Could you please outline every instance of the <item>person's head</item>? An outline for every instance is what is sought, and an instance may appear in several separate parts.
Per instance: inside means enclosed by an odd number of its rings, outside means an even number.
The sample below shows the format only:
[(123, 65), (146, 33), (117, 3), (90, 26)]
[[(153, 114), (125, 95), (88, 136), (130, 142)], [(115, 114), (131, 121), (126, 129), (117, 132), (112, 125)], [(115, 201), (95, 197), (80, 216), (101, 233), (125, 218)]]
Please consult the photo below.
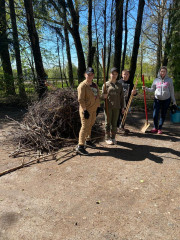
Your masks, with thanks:
[(122, 77), (124, 81), (128, 81), (130, 74), (129, 70), (126, 70), (126, 69), (122, 71)]
[(116, 80), (118, 76), (118, 69), (115, 67), (113, 67), (110, 71), (110, 80), (112, 81), (116, 81)]
[(163, 65), (160, 69), (160, 75), (162, 79), (166, 76), (167, 72), (167, 68), (164, 66)]
[(93, 80), (94, 76), (94, 69), (92, 67), (88, 67), (86, 70), (85, 75), (86, 80), (91, 82)]

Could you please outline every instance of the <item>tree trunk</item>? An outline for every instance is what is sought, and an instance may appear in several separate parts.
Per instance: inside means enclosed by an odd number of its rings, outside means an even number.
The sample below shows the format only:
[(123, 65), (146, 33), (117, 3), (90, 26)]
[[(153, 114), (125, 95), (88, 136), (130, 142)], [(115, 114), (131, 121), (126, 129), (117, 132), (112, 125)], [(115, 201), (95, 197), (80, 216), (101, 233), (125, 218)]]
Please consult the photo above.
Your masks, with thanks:
[(70, 86), (72, 87), (74, 86), (73, 79), (73, 71), (71, 57), (71, 53), (69, 39), (67, 25), (67, 23), (66, 10), (64, 10), (65, 19), (64, 24), (64, 31), (66, 46), (66, 50), (68, 62), (68, 73)]
[(16, 61), (17, 70), (18, 80), (19, 93), (22, 98), (26, 98), (26, 94), (23, 79), (23, 74), (21, 60), (19, 44), (18, 35), (16, 20), (16, 15), (14, 5), (14, 0), (9, 0), (10, 12), (11, 20), (12, 24), (13, 36), (13, 41), (15, 53)]
[(33, 78), (33, 84), (36, 90), (37, 85), (37, 81), (35, 71), (34, 60), (32, 50), (31, 48), (31, 52), (30, 57), (29, 59), (29, 54), (27, 55), (26, 53), (26, 57), (29, 63), (29, 64)]
[(96, 55), (96, 59), (97, 73), (97, 84), (99, 84), (99, 41), (98, 43), (99, 40), (97, 36), (97, 44)]
[(34, 19), (33, 12), (32, 0), (24, 0), (24, 4), (26, 12), (27, 24), (29, 35), (30, 40), (31, 42), (31, 46), (33, 53), (37, 75), (38, 83), (38, 91), (39, 97), (40, 99), (47, 90), (47, 88), (45, 85), (45, 80), (47, 75), (45, 72), (43, 65), (41, 53), (39, 43), (39, 38), (37, 33)]
[(94, 3), (94, 11), (95, 25), (96, 40), (96, 61), (97, 75), (97, 84), (99, 84), (99, 42), (98, 33), (97, 22), (96, 15), (95, 0)]
[(86, 67), (85, 61), (84, 54), (80, 37), (79, 30), (79, 12), (77, 11), (75, 11), (74, 6), (72, 0), (67, 0), (68, 6), (71, 14), (72, 22), (72, 28), (69, 28), (69, 30), (72, 35), (74, 40), (77, 53), (78, 61), (78, 80), (79, 84), (84, 78), (84, 74), (86, 69)]
[(168, 58), (171, 48), (171, 44), (170, 40), (172, 32), (170, 31), (171, 25), (171, 14), (172, 16), (171, 11), (171, 4), (170, 7), (168, 21), (168, 26), (166, 40), (165, 44), (164, 57), (162, 63), (163, 66), (167, 66), (168, 62)]
[(164, 10), (165, 4), (164, 0), (161, 0), (163, 1), (159, 4), (158, 19), (158, 38), (157, 55), (157, 59), (156, 70), (156, 74), (157, 74), (159, 70), (162, 63), (162, 47), (163, 43), (162, 45), (163, 28), (164, 14)]
[(6, 90), (6, 94), (11, 95), (15, 95), (15, 88), (14, 84), (13, 75), (10, 58), (8, 47), (8, 40), (6, 31), (7, 29), (6, 15), (5, 4), (5, 0), (0, 0), (0, 58), (1, 56), (2, 65), (5, 81)]
[(92, 67), (92, 62), (93, 64), (92, 59), (92, 0), (89, 0), (88, 3), (88, 53), (87, 62), (87, 66)]
[(104, 64), (105, 69), (106, 67), (106, 12), (107, 4), (107, 0), (105, 0), (105, 7), (103, 11), (104, 15), (104, 60), (103, 58)]
[(63, 77), (62, 74), (61, 64), (60, 57), (59, 44), (59, 39), (56, 33), (57, 42), (57, 46), (58, 58), (59, 69), (61, 81)]
[(115, 0), (116, 4), (116, 22), (115, 39), (115, 47), (114, 64), (114, 68), (115, 66), (118, 70), (119, 73), (120, 71), (121, 58), (122, 46), (122, 41), (123, 25), (123, 4), (124, 0)]
[(112, 44), (112, 32), (113, 18), (114, 4), (114, 0), (112, 0), (111, 13), (111, 19), (110, 34), (110, 39), (109, 43), (108, 56), (107, 68), (106, 81), (108, 80), (109, 71), (110, 65), (111, 56)]
[(128, 7), (129, 0), (126, 0), (126, 4), (125, 15), (124, 25), (125, 29), (124, 44), (123, 54), (121, 67), (121, 71), (125, 70), (124, 69), (126, 55), (127, 45), (127, 40), (128, 34), (127, 21)]
[(157, 57), (156, 70), (156, 74), (157, 74), (159, 70), (161, 65), (162, 55), (162, 22), (160, 14), (157, 15), (159, 15), (158, 17), (159, 21), (158, 26), (158, 40), (157, 53)]
[(141, 38), (141, 57), (140, 61), (141, 69), (141, 80), (142, 82), (143, 68), (143, 44), (142, 35)]
[(142, 21), (143, 17), (143, 13), (145, 2), (145, 0), (139, 0), (138, 11), (136, 26), (135, 31), (134, 41), (132, 54), (130, 68), (130, 82), (133, 82), (134, 77), (136, 69), (137, 59), (138, 54), (139, 46), (141, 31)]
[[(48, 0), (57, 11), (61, 19), (62, 17), (65, 23), (65, 21), (66, 21), (67, 25), (67, 28), (71, 34), (74, 40), (75, 45), (77, 54), (78, 62), (78, 82), (80, 83), (84, 78), (84, 73), (86, 69), (86, 67), (83, 49), (80, 36), (79, 29), (79, 15), (78, 4), (80, 4), (76, 1), (68, 0), (66, 4), (65, 0), (58, 0), (58, 4), (53, 0)], [(65, 20), (65, 15), (62, 13), (59, 6), (61, 6), (66, 13), (66, 9), (69, 8), (69, 12), (71, 16), (71, 21), (70, 23), (68, 22)], [(74, 6), (75, 3), (75, 8)], [(72, 24), (72, 28), (71, 26)]]
[[(63, 73), (63, 77), (64, 77), (66, 82), (67, 79), (65, 71), (65, 67), (64, 54), (64, 43), (62, 40), (61, 42), (62, 46), (61, 44), (62, 49), (61, 50), (62, 54), (62, 58), (63, 72), (62, 70)], [(63, 87), (63, 79), (62, 80), (62, 89)]]

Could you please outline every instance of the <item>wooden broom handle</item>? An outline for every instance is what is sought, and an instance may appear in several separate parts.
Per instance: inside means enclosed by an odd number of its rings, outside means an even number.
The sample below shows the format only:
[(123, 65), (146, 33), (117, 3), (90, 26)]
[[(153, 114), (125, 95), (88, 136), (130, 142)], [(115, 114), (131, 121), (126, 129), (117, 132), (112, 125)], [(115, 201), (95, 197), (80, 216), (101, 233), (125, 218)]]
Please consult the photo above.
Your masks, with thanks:
[[(104, 92), (106, 95), (107, 92), (106, 85), (105, 70), (104, 58), (103, 49), (102, 50), (102, 56), (103, 70), (103, 75), (104, 79), (103, 77), (104, 81)], [(108, 106), (107, 97), (105, 100), (105, 110), (107, 117), (107, 124), (109, 121), (108, 110)]]
[(134, 95), (133, 94), (133, 90), (135, 90), (137, 86), (138, 80), (138, 76), (139, 76), (138, 74), (136, 81), (136, 82), (131, 93), (127, 106), (125, 111), (123, 115), (123, 118), (121, 122), (122, 127), (123, 127), (128, 113), (132, 100)]
[[(145, 110), (146, 120), (148, 121), (147, 109), (146, 98), (146, 93), (145, 89), (143, 90), (144, 94), (144, 102)], [(145, 86), (144, 77), (144, 75), (142, 75), (142, 78), (143, 86)]]

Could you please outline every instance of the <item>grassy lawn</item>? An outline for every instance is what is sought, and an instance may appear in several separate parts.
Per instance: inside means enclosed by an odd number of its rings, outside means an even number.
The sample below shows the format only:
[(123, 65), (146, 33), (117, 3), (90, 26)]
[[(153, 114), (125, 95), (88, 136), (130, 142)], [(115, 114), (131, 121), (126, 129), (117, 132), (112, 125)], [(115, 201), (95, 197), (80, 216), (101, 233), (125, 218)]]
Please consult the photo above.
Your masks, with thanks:
[[(144, 100), (142, 87), (142, 83), (140, 79), (139, 80), (137, 86), (138, 95), (134, 97), (132, 104), (132, 106), (136, 106), (139, 109), (144, 109)], [(6, 96), (5, 92), (1, 88), (0, 93), (0, 103), (15, 103), (23, 101), (19, 99), (19, 91), (17, 87), (16, 88), (16, 92), (17, 96)], [(35, 92), (35, 88), (33, 84), (30, 84), (29, 82), (25, 84), (25, 89), (29, 100), (30, 99), (37, 99), (37, 95)], [(147, 105), (148, 109), (152, 109), (152, 106), (154, 97), (154, 93), (146, 93)], [(49, 79), (49, 83), (58, 88), (66, 88), (67, 86), (66, 81), (63, 81), (63, 85), (62, 86), (62, 81), (50, 81)], [(180, 105), (180, 92), (175, 89), (175, 97), (178, 105)], [(145, 86), (150, 87), (151, 87), (153, 80), (151, 79), (150, 81), (146, 76), (145, 78)], [(99, 81), (98, 85), (100, 90), (102, 89), (103, 81), (103, 79), (99, 79)], [(76, 89), (78, 86), (78, 80), (74, 80), (74, 88)], [(47, 88), (50, 90), (52, 90), (51, 86)], [(97, 83), (97, 79), (93, 79), (95, 80), (93, 81)]]

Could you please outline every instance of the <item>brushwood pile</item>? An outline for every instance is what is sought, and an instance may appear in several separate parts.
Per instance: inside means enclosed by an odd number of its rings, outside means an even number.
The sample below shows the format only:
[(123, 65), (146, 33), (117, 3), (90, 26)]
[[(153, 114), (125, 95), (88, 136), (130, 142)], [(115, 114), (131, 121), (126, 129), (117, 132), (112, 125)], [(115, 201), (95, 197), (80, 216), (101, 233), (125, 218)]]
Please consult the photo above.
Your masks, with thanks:
[[(56, 151), (63, 147), (77, 144), (79, 132), (81, 125), (79, 114), (79, 105), (78, 100), (77, 91), (69, 88), (65, 89), (58, 89), (54, 91), (48, 92), (41, 100), (36, 102), (29, 106), (28, 111), (24, 116), (23, 120), (18, 125), (17, 129), (15, 129), (13, 135), (13, 139), (16, 143), (18, 142), (20, 147), (29, 149), (33, 149), (34, 151), (49, 152)], [(102, 124), (97, 122), (93, 128), (94, 132), (99, 131), (93, 136), (99, 136), (99, 134), (102, 134)]]

